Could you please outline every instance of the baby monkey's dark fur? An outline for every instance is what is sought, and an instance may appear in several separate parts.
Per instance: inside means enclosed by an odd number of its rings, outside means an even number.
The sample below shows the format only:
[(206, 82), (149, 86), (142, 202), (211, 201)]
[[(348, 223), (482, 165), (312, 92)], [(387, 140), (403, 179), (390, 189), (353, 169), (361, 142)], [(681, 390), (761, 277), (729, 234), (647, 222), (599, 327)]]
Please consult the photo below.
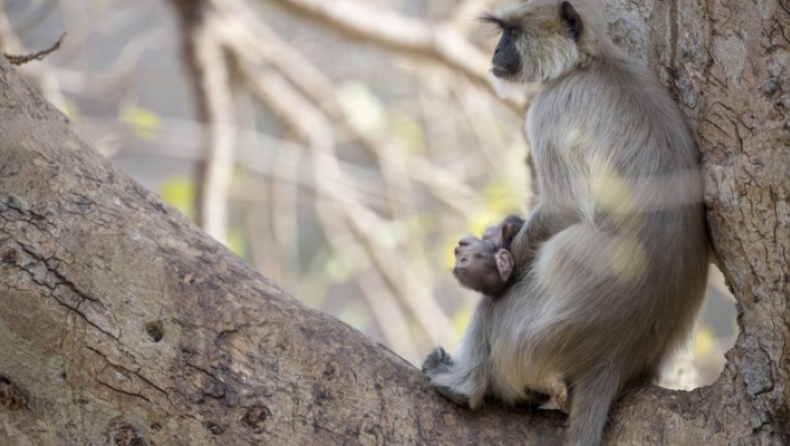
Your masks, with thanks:
[(514, 270), (514, 261), (509, 249), (512, 240), (524, 224), (524, 220), (520, 217), (512, 215), (500, 224), (488, 228), (481, 239), (468, 235), (462, 238), (455, 249), (456, 262), (453, 272), (457, 280), (465, 287), (492, 297), (500, 296), (512, 282)]

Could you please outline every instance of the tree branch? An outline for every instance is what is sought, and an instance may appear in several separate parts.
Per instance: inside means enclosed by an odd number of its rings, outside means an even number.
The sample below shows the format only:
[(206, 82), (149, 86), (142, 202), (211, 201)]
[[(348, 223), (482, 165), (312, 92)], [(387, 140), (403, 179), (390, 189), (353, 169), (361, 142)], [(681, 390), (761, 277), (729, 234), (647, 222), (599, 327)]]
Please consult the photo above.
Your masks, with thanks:
[[(110, 439), (159, 444), (517, 444), (559, 444), (564, 418), (553, 412), (516, 412), (493, 405), (475, 413), (447, 402), (430, 389), (420, 372), (351, 328), (294, 300), (98, 155), (72, 131), (67, 120), (18, 77), (6, 60), (0, 57), (0, 251), (0, 415), (0, 444), (100, 444)], [(694, 28), (671, 44), (687, 49), (679, 60), (672, 60), (679, 97), (695, 105), (685, 108), (701, 138), (707, 178), (706, 202), (717, 258), (736, 292), (743, 331), (718, 382), (688, 393), (648, 387), (624, 396), (614, 409), (605, 440), (609, 444), (784, 444), (789, 436), (787, 348), (790, 234), (784, 120), (771, 91), (707, 82), (714, 77), (758, 87), (768, 75), (789, 82), (780, 62), (788, 54), (781, 32), (790, 22), (790, 15), (776, 7), (776, 23), (763, 20), (763, 5), (714, 1), (685, 12), (710, 33)], [(671, 40), (659, 32), (671, 13), (658, 4), (648, 28), (656, 30), (655, 46)], [(733, 16), (744, 25), (751, 41), (731, 32)], [(728, 52), (726, 62), (709, 59), (719, 48), (736, 48), (743, 52)], [(749, 62), (748, 69), (727, 62), (738, 56)], [(24, 396), (25, 410), (8, 396)], [(723, 127), (734, 129), (730, 135), (716, 130)]]
[[(377, 10), (357, 0), (336, 0), (329, 2), (318, 0), (269, 0), (284, 8), (322, 25), (338, 31), (350, 37), (375, 44), (408, 55), (431, 61), (437, 61), (465, 75), (494, 94), (494, 90), (489, 81), (489, 58), (467, 40), (463, 34), (451, 24), (432, 24), (415, 19), (407, 18), (395, 13)], [(523, 112), (523, 102), (506, 100), (507, 105), (516, 111)]]
[[(308, 308), (279, 290), (181, 216), (100, 157), (70, 130), (64, 118), (17, 78), (6, 61), (0, 59), (0, 84), (7, 86), (0, 114), (0, 191), (0, 337), (0, 375), (28, 397), (29, 410), (10, 413), (15, 441), (28, 438), (32, 444), (49, 444), (53, 436), (70, 443), (98, 443), (121, 427), (130, 436), (154, 443), (202, 445), (220, 441), (230, 444), (282, 443), (332, 444), (346, 442), (401, 444), (558, 444), (564, 419), (555, 412), (530, 413), (506, 410), (495, 406), (473, 413), (439, 397), (417, 370), (339, 321)], [(729, 377), (717, 386), (692, 393), (647, 388), (626, 397), (615, 412), (610, 433), (612, 443), (629, 444), (660, 437), (670, 444), (727, 444), (734, 426), (715, 427), (699, 418), (739, 395), (731, 395)], [(116, 371), (97, 380), (96, 372), (106, 368), (109, 360)], [(56, 284), (65, 279), (78, 294)], [(41, 263), (28, 263), (29, 253), (34, 253)], [(7, 432), (0, 428), (0, 442), (8, 442)], [(671, 423), (673, 430), (666, 431), (658, 419)], [(71, 413), (89, 422), (73, 423)], [(62, 361), (47, 360), (54, 350)], [(80, 315), (71, 311), (82, 301)], [(51, 305), (54, 299), (73, 305)], [(77, 392), (79, 400), (63, 399)]]
[(55, 51), (59, 49), (66, 34), (64, 33), (56, 42), (46, 49), (42, 50), (32, 53), (21, 55), (14, 55), (4, 54), (11, 64), (16, 65), (22, 65), (31, 61), (36, 60), (43, 60), (46, 56)]
[(223, 243), (227, 237), (229, 192), (234, 163), (234, 153), (236, 141), (235, 109), (226, 59), (224, 50), (216, 36), (216, 15), (204, 2), (197, 5), (190, 2), (174, 0), (180, 14), (184, 43), (184, 55), (194, 83), (200, 119), (206, 126), (208, 132), (205, 158), (199, 163), (197, 181), (196, 221), (210, 235)]

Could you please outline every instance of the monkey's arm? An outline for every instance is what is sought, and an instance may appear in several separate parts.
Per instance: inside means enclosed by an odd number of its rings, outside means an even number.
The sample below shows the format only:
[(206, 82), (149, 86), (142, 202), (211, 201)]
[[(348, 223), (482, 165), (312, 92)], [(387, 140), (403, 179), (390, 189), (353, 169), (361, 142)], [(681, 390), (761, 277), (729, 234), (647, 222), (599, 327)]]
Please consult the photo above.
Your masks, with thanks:
[(578, 218), (571, 212), (545, 201), (539, 201), (520, 229), (513, 238), (509, 248), (513, 256), (516, 265), (526, 265), (531, 263), (536, 251), (541, 244), (559, 232), (578, 222)]

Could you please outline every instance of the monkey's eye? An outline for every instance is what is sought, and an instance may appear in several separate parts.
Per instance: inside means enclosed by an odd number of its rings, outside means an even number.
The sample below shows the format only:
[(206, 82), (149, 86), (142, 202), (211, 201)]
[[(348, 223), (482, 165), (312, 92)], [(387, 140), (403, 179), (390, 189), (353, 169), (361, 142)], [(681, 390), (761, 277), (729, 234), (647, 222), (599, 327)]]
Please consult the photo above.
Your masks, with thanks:
[(500, 18), (490, 14), (482, 15), (479, 20), (485, 23), (496, 25), (499, 29), (499, 30), (503, 32), (507, 31), (507, 29), (511, 27), (506, 21)]

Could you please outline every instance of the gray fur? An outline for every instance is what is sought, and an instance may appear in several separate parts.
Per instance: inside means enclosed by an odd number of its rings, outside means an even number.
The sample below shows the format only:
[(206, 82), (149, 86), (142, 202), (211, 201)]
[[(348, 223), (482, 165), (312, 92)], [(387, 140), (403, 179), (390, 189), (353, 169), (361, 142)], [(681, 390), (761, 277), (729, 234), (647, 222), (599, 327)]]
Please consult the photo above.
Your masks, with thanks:
[(578, 43), (566, 34), (558, 13), (560, 0), (531, 0), (495, 17), (519, 24), (522, 34), (516, 42), (522, 59), (522, 72), (504, 79), (512, 83), (531, 83), (537, 93), (532, 99), (525, 126), (538, 178), (538, 203), (510, 247), (516, 265), (522, 269), (517, 280), (501, 297), (482, 296), (461, 346), (454, 358), (438, 350), (427, 357), (424, 371), (439, 392), (477, 409), (488, 395), (513, 405), (538, 393), (551, 393), (547, 385), (560, 377), (570, 390), (569, 444), (577, 446), (599, 445), (611, 404), (617, 396), (634, 387), (655, 382), (661, 370), (691, 334), (705, 292), (709, 250), (705, 228), (698, 152), (678, 108), (651, 72), (619, 51), (605, 34), (604, 23), (589, 1), (577, 0), (570, 2), (583, 20), (583, 32)]

